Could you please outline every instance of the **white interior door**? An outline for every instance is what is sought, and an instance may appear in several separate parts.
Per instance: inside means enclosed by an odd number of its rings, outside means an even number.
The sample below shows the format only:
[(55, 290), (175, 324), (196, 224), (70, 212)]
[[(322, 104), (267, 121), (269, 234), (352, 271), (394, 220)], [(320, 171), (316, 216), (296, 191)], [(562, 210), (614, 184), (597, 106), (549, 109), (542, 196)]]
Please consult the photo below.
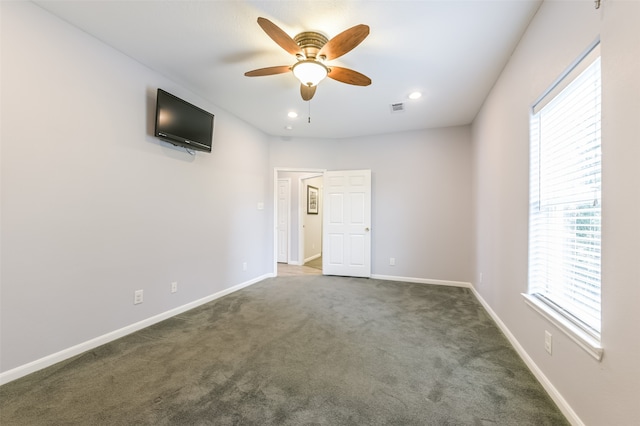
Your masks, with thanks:
[(361, 277), (371, 277), (371, 170), (357, 170), (355, 171), (329, 171), (325, 173), (324, 184), (323, 258), (323, 274), (328, 275), (335, 275)]
[(291, 183), (290, 179), (278, 179), (277, 186), (277, 262), (282, 263), (288, 263), (289, 259), (289, 239), (290, 217), (290, 189)]

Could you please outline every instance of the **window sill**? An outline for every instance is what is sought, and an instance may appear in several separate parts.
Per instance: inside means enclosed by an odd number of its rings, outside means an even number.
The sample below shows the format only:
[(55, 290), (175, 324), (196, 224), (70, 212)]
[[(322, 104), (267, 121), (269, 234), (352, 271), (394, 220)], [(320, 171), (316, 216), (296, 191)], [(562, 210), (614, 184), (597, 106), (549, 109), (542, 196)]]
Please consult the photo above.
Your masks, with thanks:
[(604, 350), (599, 341), (591, 336), (569, 321), (538, 299), (531, 295), (522, 293), (526, 304), (556, 326), (584, 350), (590, 355), (598, 361), (602, 360)]

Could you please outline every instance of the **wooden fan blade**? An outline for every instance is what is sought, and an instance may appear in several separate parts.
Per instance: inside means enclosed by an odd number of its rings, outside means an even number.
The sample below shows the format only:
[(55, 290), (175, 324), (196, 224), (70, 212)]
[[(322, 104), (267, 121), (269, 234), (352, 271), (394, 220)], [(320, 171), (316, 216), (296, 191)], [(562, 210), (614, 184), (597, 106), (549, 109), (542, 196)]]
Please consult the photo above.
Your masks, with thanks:
[(246, 72), (244, 75), (248, 77), (266, 76), (285, 73), (291, 71), (291, 66), (278, 66), (263, 68), (258, 69)]
[(332, 66), (329, 71), (328, 77), (343, 83), (360, 86), (367, 86), (371, 84), (371, 79), (368, 77), (356, 71), (347, 68)]
[(346, 30), (329, 40), (320, 50), (317, 55), (317, 57), (325, 56), (328, 61), (339, 57), (349, 52), (362, 42), (369, 35), (369, 26), (362, 24), (360, 24)]
[(260, 17), (256, 20), (260, 26), (270, 38), (271, 38), (281, 47), (290, 54), (295, 55), (302, 52), (300, 47), (290, 36), (271, 21), (265, 18)]
[(306, 86), (308, 85), (301, 84), (300, 89), (302, 98), (305, 102), (311, 100), (314, 95), (316, 91), (317, 86)]

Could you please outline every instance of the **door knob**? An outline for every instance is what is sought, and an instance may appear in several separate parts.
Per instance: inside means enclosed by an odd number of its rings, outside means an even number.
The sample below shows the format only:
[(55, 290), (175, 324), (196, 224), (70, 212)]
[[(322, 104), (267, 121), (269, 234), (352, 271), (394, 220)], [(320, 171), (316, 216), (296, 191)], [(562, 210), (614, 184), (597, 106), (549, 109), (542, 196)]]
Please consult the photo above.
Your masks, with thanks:
[(369, 226), (368, 228), (367, 226), (365, 229), (366, 232), (369, 232), (370, 230)]

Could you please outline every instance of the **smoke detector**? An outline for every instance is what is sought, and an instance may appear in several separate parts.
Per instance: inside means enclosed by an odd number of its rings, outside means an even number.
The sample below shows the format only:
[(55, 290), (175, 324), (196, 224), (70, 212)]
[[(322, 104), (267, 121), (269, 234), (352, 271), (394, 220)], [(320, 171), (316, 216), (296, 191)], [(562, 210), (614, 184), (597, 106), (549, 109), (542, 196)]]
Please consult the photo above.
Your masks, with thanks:
[(405, 111), (405, 107), (404, 103), (400, 102), (396, 103), (393, 103), (390, 105), (391, 113), (396, 113), (403, 112)]

